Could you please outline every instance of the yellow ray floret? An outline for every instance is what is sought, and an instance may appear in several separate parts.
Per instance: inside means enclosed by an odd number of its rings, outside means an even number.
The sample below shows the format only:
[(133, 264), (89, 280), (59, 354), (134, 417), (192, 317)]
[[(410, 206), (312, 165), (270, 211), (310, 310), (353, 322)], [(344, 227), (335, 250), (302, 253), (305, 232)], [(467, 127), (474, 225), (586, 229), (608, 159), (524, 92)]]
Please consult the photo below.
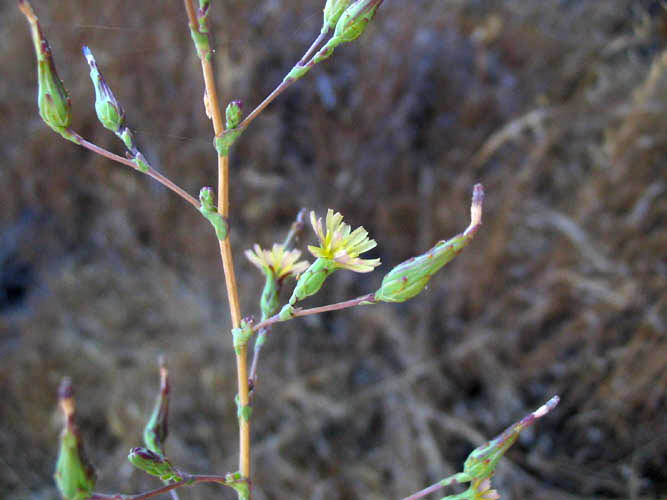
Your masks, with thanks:
[(261, 270), (267, 268), (273, 272), (278, 280), (282, 279), (289, 275), (297, 276), (307, 269), (310, 264), (306, 261), (298, 261), (301, 255), (300, 250), (286, 250), (283, 244), (275, 243), (270, 251), (263, 249), (257, 244), (254, 245), (252, 250), (246, 250), (245, 254), (248, 259)]
[(310, 215), (311, 224), (319, 239), (320, 246), (308, 246), (309, 251), (316, 257), (333, 260), (337, 267), (363, 273), (371, 271), (380, 264), (380, 259), (360, 259), (359, 255), (373, 248), (377, 245), (376, 241), (368, 238), (368, 233), (362, 226), (352, 231), (350, 226), (343, 222), (343, 216), (339, 213), (329, 209), (327, 213), (325, 226), (323, 226), (322, 219), (317, 217), (313, 211)]

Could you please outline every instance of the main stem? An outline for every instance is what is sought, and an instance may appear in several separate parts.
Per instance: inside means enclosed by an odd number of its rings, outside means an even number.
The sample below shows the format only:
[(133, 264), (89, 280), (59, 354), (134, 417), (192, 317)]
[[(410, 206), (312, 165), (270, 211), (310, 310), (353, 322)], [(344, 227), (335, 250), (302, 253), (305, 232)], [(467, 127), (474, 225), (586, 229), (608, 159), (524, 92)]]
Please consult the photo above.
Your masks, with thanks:
[[(241, 313), (230, 241), (228, 236), (219, 244), (233, 329), (239, 327), (241, 320)], [(205, 85), (207, 105), (216, 137), (224, 132), (223, 120), (215, 83), (213, 68), (210, 59), (210, 53), (204, 56), (200, 54), (200, 58)], [(229, 156), (218, 155), (218, 211), (223, 217), (228, 218), (229, 212)], [(239, 468), (241, 475), (249, 481), (251, 477), (250, 432), (250, 423), (244, 419), (239, 419)], [(243, 406), (249, 405), (249, 393), (247, 355), (247, 347), (242, 347), (236, 354), (239, 404)], [(190, 26), (196, 28), (198, 24), (195, 7), (193, 0), (184, 0)]]

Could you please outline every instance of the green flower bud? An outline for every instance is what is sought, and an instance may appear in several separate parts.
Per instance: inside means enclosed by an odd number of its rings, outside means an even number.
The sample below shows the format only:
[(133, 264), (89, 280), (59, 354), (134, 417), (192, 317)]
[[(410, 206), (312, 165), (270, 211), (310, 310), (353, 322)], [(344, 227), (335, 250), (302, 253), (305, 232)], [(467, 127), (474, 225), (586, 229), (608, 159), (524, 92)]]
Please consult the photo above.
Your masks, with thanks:
[(472, 240), (481, 224), (481, 213), (483, 198), (483, 187), (478, 183), (473, 190), (473, 199), (471, 211), (471, 223), (465, 232), (446, 241), (441, 241), (424, 254), (412, 258), (396, 266), (384, 277), (380, 288), (375, 294), (375, 301), (394, 302), (403, 302), (419, 294), (426, 286), (433, 275), (444, 266), (456, 257)]
[(205, 218), (212, 224), (216, 232), (218, 238), (221, 242), (227, 237), (228, 231), (228, 225), (225, 219), (218, 213), (214, 203), (212, 187), (203, 187), (200, 191), (199, 197), (201, 205), (200, 207), (200, 211)]
[(137, 468), (151, 475), (156, 476), (165, 481), (178, 481), (182, 480), (182, 476), (166, 458), (145, 448), (137, 447), (130, 450), (128, 460)]
[(508, 428), (500, 435), (483, 445), (472, 451), (464, 463), (463, 473), (473, 479), (482, 480), (491, 476), (494, 472), (498, 462), (507, 451), (516, 441), (521, 431), (535, 422), (537, 419), (542, 417), (555, 408), (560, 400), (558, 396), (554, 396), (544, 405)]
[(292, 305), (318, 292), (323, 285), (326, 278), (336, 270), (336, 265), (334, 261), (330, 259), (319, 257), (300, 275), (295, 288), (289, 301), (289, 304)]
[(377, 9), (384, 0), (357, 0), (348, 6), (340, 16), (336, 24), (333, 38), (339, 43), (350, 42), (358, 38), (365, 30), (367, 25), (373, 18)]
[(164, 446), (168, 433), (168, 420), (169, 398), (170, 387), (168, 377), (168, 372), (164, 358), (161, 355), (159, 360), (160, 382), (160, 390), (157, 397), (152, 414), (144, 430), (143, 434), (144, 442), (149, 450), (161, 455), (165, 455)]
[(337, 23), (339, 19), (352, 0), (327, 0), (323, 13), (323, 23), (322, 32), (324, 33), (331, 29), (335, 29)]
[(104, 127), (120, 136), (123, 130), (121, 130), (124, 120), (124, 111), (116, 99), (99, 70), (93, 55), (88, 46), (83, 46), (82, 50), (90, 69), (90, 75), (95, 91), (96, 98), (95, 103), (95, 108), (98, 119)]
[(58, 489), (63, 497), (68, 500), (83, 500), (89, 498), (92, 494), (96, 479), (96, 475), (94, 470), (87, 460), (80, 434), (75, 422), (75, 403), (70, 379), (64, 379), (59, 388), (60, 407), (65, 417), (65, 425), (60, 437), (60, 447), (54, 476)]
[(229, 103), (226, 108), (226, 129), (235, 129), (240, 124), (242, 116), (242, 109), (243, 105), (242, 101), (238, 100), (234, 100)]
[(31, 35), (35, 48), (38, 71), (38, 103), (39, 113), (43, 121), (54, 130), (70, 140), (77, 142), (68, 131), (71, 121), (71, 105), (69, 95), (57, 73), (50, 46), (43, 34), (37, 18), (30, 4), (25, 0), (19, 0), (19, 7), (28, 20), (31, 30)]

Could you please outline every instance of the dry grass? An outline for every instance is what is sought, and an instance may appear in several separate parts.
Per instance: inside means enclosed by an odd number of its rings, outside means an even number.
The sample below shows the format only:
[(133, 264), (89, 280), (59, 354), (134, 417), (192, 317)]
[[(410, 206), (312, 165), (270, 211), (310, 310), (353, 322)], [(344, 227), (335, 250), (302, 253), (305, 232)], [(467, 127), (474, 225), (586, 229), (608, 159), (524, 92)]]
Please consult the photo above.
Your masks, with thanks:
[[(385, 269), (466, 227), (470, 187), (481, 180), (488, 191), (485, 224), (473, 245), (416, 299), (397, 308), (385, 305), (294, 321), (273, 331), (263, 356), (253, 424), (257, 499), (396, 499), (456, 470), (471, 448), (556, 392), (562, 395), (561, 407), (522, 438), (498, 473), (496, 483), (506, 499), (658, 499), (667, 496), (666, 362), (667, 191), (667, 13), (658, 1), (411, 1), (386, 1), (371, 32), (286, 93), (246, 133), (233, 156), (232, 229), (245, 311), (253, 311), (261, 280), (241, 258), (241, 249), (282, 238), (299, 207), (339, 209), (353, 225), (364, 224), (378, 241)], [(62, 374), (74, 376), (88, 448), (101, 473), (100, 490), (131, 492), (155, 483), (131, 470), (124, 456), (137, 443), (157, 385), (156, 354), (168, 355), (174, 384), (169, 449), (174, 461), (196, 472), (224, 472), (234, 467), (236, 443), (233, 356), (216, 243), (209, 226), (184, 203), (139, 176), (62, 141), (41, 124), (34, 105), (35, 71), (26, 27), (11, 2), (0, 5), (0, 114), (3, 118), (0, 174), (1, 348), (0, 490), (6, 498), (56, 498), (51, 479), (56, 440), (55, 389)], [(103, 145), (121, 150), (96, 122), (81, 44), (90, 45), (153, 163), (192, 193), (215, 178), (210, 128), (202, 112), (200, 76), (179, 1), (153, 7), (150, 2), (35, 2), (63, 77), (73, 96), (76, 128)], [(319, 27), (319, 2), (214, 2), (220, 94), (256, 104), (295, 62)], [(336, 274), (312, 304), (345, 299), (375, 288), (380, 277)], [(232, 498), (232, 494), (204, 486), (184, 493), (183, 499)]]

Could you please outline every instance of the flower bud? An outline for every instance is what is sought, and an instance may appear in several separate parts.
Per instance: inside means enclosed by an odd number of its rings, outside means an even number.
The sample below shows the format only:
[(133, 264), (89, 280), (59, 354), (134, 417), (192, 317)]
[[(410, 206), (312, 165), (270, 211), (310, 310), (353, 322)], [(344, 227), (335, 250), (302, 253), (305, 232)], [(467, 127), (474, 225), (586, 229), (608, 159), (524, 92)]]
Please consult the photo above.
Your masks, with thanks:
[(183, 479), (180, 474), (166, 458), (145, 448), (137, 447), (130, 450), (128, 459), (136, 468), (140, 469), (149, 474), (158, 477), (164, 481), (179, 481)]
[(70, 379), (66, 378), (62, 382), (59, 389), (59, 396), (60, 406), (65, 418), (65, 424), (60, 437), (60, 447), (54, 476), (58, 489), (63, 497), (68, 500), (83, 500), (89, 498), (92, 494), (96, 479), (96, 475), (92, 466), (88, 462), (84, 450), (80, 434), (75, 422), (75, 403)]
[(517, 440), (521, 431), (535, 422), (537, 419), (542, 417), (555, 408), (560, 400), (558, 396), (555, 396), (537, 410), (531, 413), (505, 430), (503, 433), (485, 444), (473, 450), (465, 461), (463, 473), (473, 479), (482, 480), (492, 475), (498, 462), (507, 451)]
[(288, 304), (292, 305), (318, 292), (323, 285), (326, 278), (336, 270), (336, 266), (334, 260), (319, 257), (300, 275)]
[(169, 398), (170, 387), (168, 377), (168, 372), (164, 358), (161, 355), (159, 360), (160, 382), (160, 388), (152, 414), (144, 430), (143, 436), (144, 442), (149, 450), (161, 455), (165, 455), (164, 446), (168, 433), (168, 420)]
[(226, 129), (232, 129), (236, 128), (240, 124), (242, 116), (242, 109), (243, 105), (242, 101), (238, 100), (234, 100), (229, 103), (226, 108)]
[(203, 187), (200, 191), (199, 197), (201, 205), (200, 207), (200, 211), (205, 218), (212, 224), (216, 232), (218, 238), (221, 242), (227, 237), (228, 231), (228, 225), (225, 219), (217, 211), (214, 203), (212, 187)]
[(350, 42), (358, 38), (365, 30), (367, 25), (373, 18), (377, 9), (384, 0), (357, 0), (348, 6), (340, 16), (336, 24), (333, 38), (339, 43)]
[(323, 13), (323, 24), (322, 33), (326, 32), (330, 29), (335, 29), (337, 23), (339, 19), (352, 0), (327, 0)]
[(70, 139), (68, 129), (71, 123), (71, 105), (68, 93), (57, 73), (50, 46), (43, 34), (37, 18), (30, 4), (25, 0), (19, 0), (19, 7), (28, 20), (31, 30), (31, 34), (35, 49), (38, 69), (38, 107), (41, 118), (52, 129)]
[(446, 241), (441, 241), (424, 254), (412, 258), (396, 266), (384, 277), (380, 288), (375, 294), (375, 301), (394, 302), (403, 302), (419, 294), (426, 286), (433, 275), (461, 252), (472, 240), (481, 223), (481, 213), (483, 198), (483, 187), (478, 183), (473, 190), (473, 200), (471, 210), (471, 223), (465, 232)]
[(82, 50), (90, 69), (90, 75), (95, 91), (96, 98), (95, 103), (95, 108), (98, 119), (103, 126), (109, 130), (120, 135), (122, 126), (124, 121), (124, 110), (117, 101), (115, 97), (99, 70), (94, 57), (88, 46), (84, 46)]

